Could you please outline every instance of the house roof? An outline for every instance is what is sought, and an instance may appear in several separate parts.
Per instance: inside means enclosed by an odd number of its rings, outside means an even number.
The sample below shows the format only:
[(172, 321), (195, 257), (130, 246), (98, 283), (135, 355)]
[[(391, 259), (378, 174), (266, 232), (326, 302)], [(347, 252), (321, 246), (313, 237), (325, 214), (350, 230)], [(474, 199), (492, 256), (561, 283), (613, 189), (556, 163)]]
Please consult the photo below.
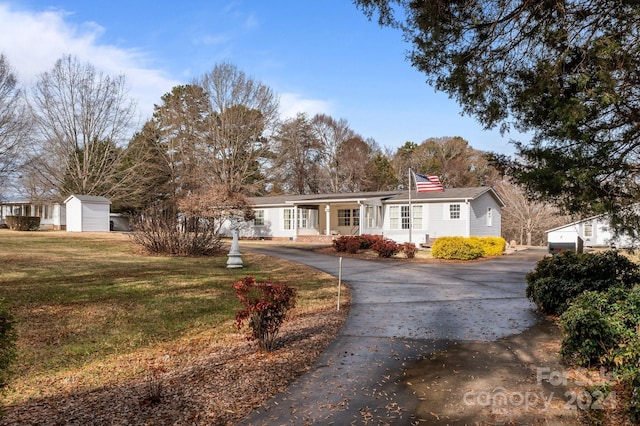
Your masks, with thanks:
[[(398, 191), (362, 192), (354, 193), (313, 194), (301, 195), (282, 195), (259, 197), (251, 197), (250, 200), (257, 206), (278, 206), (304, 204), (311, 204), (337, 202), (362, 201), (368, 199), (378, 199), (384, 202), (408, 202), (409, 198), (409, 192), (400, 190)], [(427, 202), (439, 202), (472, 200), (488, 192), (494, 197), (501, 206), (505, 205), (503, 201), (491, 187), (473, 187), (469, 188), (453, 188), (438, 192), (417, 193), (413, 190), (411, 194), (412, 201)]]
[(70, 199), (75, 198), (81, 201), (102, 204), (111, 204), (111, 201), (104, 197), (100, 196), (81, 195), (77, 194), (74, 194), (70, 196), (64, 201), (65, 205)]

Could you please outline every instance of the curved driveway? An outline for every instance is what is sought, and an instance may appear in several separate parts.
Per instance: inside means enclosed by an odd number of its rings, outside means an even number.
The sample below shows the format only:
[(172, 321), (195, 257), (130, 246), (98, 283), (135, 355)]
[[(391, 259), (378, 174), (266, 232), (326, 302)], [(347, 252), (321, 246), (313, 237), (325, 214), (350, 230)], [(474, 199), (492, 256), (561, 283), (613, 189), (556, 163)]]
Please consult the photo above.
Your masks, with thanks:
[[(387, 261), (370, 261), (344, 258), (342, 277), (351, 290), (350, 315), (336, 338), (320, 357), (312, 369), (244, 421), (244, 425), (367, 424), (411, 425), (421, 423), (412, 415), (419, 401), (401, 381), (403, 370), (409, 364), (457, 342), (482, 340), (487, 341), (522, 332), (539, 321), (533, 306), (525, 297), (525, 275), (546, 252), (542, 249), (531, 249), (489, 260), (466, 263), (410, 263)], [(299, 262), (337, 276), (338, 272), (338, 258), (306, 250), (281, 246), (253, 247), (249, 250)]]

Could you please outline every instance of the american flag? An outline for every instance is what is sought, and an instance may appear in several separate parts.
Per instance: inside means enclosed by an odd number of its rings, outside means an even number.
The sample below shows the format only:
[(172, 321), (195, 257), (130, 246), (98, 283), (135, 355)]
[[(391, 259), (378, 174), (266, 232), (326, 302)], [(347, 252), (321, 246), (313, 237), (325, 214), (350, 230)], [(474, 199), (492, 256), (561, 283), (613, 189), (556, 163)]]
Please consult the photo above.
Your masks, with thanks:
[(414, 178), (416, 185), (417, 192), (431, 192), (444, 191), (444, 188), (441, 183), (438, 177), (430, 175), (425, 175), (414, 173)]

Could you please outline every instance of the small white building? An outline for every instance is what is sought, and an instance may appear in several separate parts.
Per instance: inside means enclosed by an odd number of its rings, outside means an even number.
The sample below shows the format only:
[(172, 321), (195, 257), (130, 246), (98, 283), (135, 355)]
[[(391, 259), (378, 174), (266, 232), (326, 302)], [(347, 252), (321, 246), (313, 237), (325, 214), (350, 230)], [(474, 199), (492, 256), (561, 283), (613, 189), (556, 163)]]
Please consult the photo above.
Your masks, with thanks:
[(549, 250), (552, 253), (564, 250), (582, 251), (582, 248), (601, 248), (614, 246), (618, 248), (629, 248), (633, 246), (633, 242), (630, 238), (622, 236), (617, 236), (611, 231), (608, 217), (604, 215), (600, 215), (581, 220), (559, 227), (546, 231)]
[(16, 201), (10, 201), (0, 202), (0, 227), (6, 224), (6, 218), (9, 216), (35, 216), (40, 217), (40, 230), (64, 230), (66, 225), (66, 216), (65, 207), (62, 203), (40, 201), (36, 202), (30, 201)]
[(65, 200), (66, 210), (66, 228), (68, 232), (110, 232), (110, 206), (111, 202), (106, 198), (101, 196), (77, 195), (73, 194)]

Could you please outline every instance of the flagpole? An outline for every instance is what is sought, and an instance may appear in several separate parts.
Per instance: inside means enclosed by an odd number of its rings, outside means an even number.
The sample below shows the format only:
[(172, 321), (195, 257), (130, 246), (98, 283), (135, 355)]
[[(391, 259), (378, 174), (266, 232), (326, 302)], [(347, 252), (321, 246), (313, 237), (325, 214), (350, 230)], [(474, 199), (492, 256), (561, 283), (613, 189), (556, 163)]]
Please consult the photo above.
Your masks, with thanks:
[(411, 194), (412, 190), (411, 173), (411, 168), (409, 167), (409, 197), (409, 243), (412, 243), (412, 229), (413, 225), (412, 210), (412, 205)]

